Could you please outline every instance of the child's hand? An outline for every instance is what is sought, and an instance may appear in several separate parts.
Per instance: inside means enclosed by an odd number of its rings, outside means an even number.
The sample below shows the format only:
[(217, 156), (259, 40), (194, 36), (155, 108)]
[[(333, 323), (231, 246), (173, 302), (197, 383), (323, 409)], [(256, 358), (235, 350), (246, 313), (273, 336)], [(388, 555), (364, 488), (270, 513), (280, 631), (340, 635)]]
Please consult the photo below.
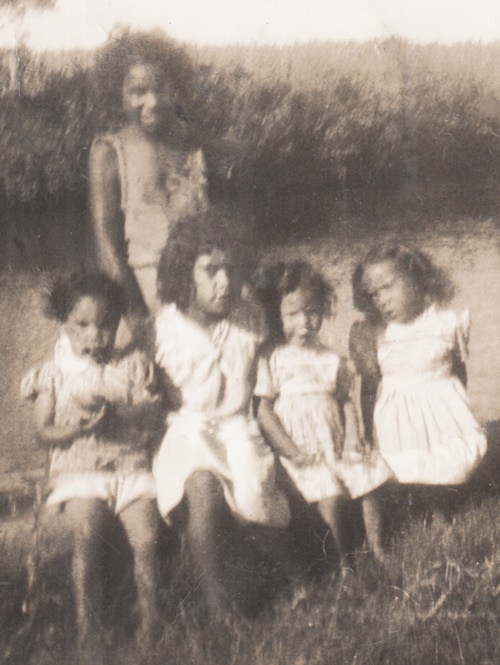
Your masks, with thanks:
[(370, 458), (373, 447), (373, 443), (368, 439), (364, 438), (360, 438), (358, 446), (358, 451), (366, 458)]
[(89, 417), (81, 418), (79, 424), (79, 434), (88, 434), (95, 430), (102, 421), (106, 413), (107, 407), (105, 402), (100, 409), (96, 412), (91, 414)]
[(36, 398), (34, 411), (35, 419), (35, 423), (39, 437), (40, 442), (50, 448), (54, 446), (61, 447), (68, 447), (79, 437), (83, 436), (95, 430), (100, 424), (106, 412), (106, 404), (103, 404), (99, 410), (89, 413), (88, 417), (81, 418), (75, 423), (64, 425), (54, 425), (54, 416), (55, 404), (53, 395), (47, 393), (40, 393)]
[(300, 467), (308, 466), (311, 462), (311, 456), (307, 455), (303, 453), (297, 449), (296, 451), (282, 455), (284, 457), (292, 462), (295, 466)]

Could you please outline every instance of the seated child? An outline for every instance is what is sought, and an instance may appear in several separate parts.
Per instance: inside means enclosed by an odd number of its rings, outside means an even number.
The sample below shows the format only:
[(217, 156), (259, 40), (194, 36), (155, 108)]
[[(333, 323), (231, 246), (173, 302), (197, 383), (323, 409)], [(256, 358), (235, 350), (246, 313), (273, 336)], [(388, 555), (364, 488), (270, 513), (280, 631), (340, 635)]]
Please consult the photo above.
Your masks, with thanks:
[(154, 369), (139, 350), (123, 356), (114, 351), (115, 334), (125, 307), (121, 288), (102, 273), (89, 274), (74, 274), (56, 281), (48, 297), (47, 314), (61, 323), (60, 334), (51, 357), (39, 368), (32, 369), (22, 381), (21, 394), (34, 401), (34, 415), (40, 441), (50, 450), (48, 494), (41, 527), (63, 513), (73, 535), (72, 577), (77, 626), (78, 648), (91, 660), (102, 656), (99, 639), (100, 596), (103, 582), (100, 572), (102, 546), (106, 539), (106, 525), (110, 514), (117, 516), (124, 526), (134, 556), (134, 570), (141, 624), (136, 634), (137, 644), (147, 648), (155, 618), (157, 516), (155, 502), (156, 495), (154, 479), (150, 471), (150, 429), (145, 425), (160, 407), (154, 393)]
[(188, 537), (197, 572), (203, 579), (209, 603), (213, 609), (218, 610), (224, 593), (221, 582), (221, 562), (217, 552), (219, 534), (217, 526), (224, 498), (234, 515), (246, 522), (279, 527), (286, 526), (289, 519), (288, 505), (284, 495), (276, 488), (274, 455), (261, 436), (257, 424), (250, 414), (258, 351), (266, 335), (260, 308), (241, 296), (241, 280), (238, 274), (238, 260), (228, 220), (219, 219), (219, 210), (212, 209), (187, 223), (182, 223), (172, 229), (159, 264), (158, 296), (163, 304), (156, 319), (156, 360), (171, 388), (171, 403), (174, 407), (168, 418), (168, 428), (153, 465), (158, 491), (158, 503), (161, 515), (166, 519), (186, 493), (189, 513)]

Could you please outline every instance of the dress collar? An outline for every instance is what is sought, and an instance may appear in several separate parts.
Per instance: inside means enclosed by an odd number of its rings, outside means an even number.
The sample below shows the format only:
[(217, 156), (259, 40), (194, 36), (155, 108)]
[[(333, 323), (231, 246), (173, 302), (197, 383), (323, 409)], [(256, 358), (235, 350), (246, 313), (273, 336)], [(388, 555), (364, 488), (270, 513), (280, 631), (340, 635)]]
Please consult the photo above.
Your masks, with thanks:
[(57, 341), (55, 345), (54, 357), (57, 365), (66, 372), (69, 372), (73, 374), (79, 374), (84, 372), (90, 368), (97, 368), (98, 364), (91, 358), (78, 356), (73, 352), (69, 338), (65, 333), (62, 333)]

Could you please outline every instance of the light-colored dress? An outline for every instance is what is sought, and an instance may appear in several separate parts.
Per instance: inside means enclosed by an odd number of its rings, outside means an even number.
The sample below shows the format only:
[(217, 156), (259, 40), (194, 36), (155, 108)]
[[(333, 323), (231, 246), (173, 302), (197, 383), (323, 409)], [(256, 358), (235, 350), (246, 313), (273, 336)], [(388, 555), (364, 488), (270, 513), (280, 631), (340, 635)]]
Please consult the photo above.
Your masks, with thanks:
[(171, 150), (165, 145), (156, 141), (138, 140), (136, 135), (126, 127), (118, 132), (97, 138), (93, 145), (104, 144), (112, 147), (116, 154), (120, 181), (121, 207), (124, 219), (124, 234), (127, 245), (128, 261), (136, 277), (147, 305), (154, 312), (156, 305), (156, 275), (160, 254), (167, 241), (169, 230), (174, 224), (187, 215), (194, 214), (207, 206), (207, 181), (204, 155), (201, 149), (181, 152)]
[(485, 454), (487, 444), (485, 434), (473, 415), (463, 384), (452, 371), (454, 360), (466, 361), (470, 322), (467, 310), (460, 315), (450, 310), (442, 310), (433, 305), (410, 323), (391, 322), (379, 335), (377, 342), (377, 356), (382, 377), (374, 411), (374, 434), (382, 455), (395, 474), (397, 480), (402, 483), (443, 484), (459, 484), (465, 482)]
[(148, 446), (151, 433), (121, 421), (113, 410), (113, 405), (139, 404), (155, 400), (151, 390), (154, 374), (152, 366), (143, 353), (136, 351), (127, 355), (114, 357), (108, 364), (100, 365), (88, 357), (76, 356), (72, 351), (69, 339), (63, 334), (56, 343), (53, 356), (40, 367), (31, 369), (21, 383), (21, 397), (32, 399), (43, 393), (50, 395), (54, 401), (54, 425), (62, 427), (77, 424), (95, 414), (107, 403), (108, 409), (102, 423), (92, 432), (78, 437), (69, 446), (52, 448), (50, 456), (48, 505), (54, 505), (76, 498), (103, 499), (118, 513), (139, 498), (154, 498), (156, 494), (154, 480), (150, 470), (151, 462)]
[(157, 349), (156, 362), (168, 376), (169, 381), (181, 392), (182, 406), (180, 410), (169, 414), (167, 431), (153, 464), (153, 471), (157, 482), (159, 511), (165, 517), (182, 500), (186, 480), (197, 470), (209, 470), (217, 476), (223, 485), (226, 501), (234, 513), (248, 521), (285, 527), (289, 520), (289, 510), (286, 498), (275, 486), (275, 463), (273, 453), (262, 438), (256, 422), (249, 414), (250, 401), (252, 397), (258, 350), (264, 338), (264, 329), (261, 312), (250, 303), (243, 302), (227, 316), (216, 324), (211, 334), (171, 304), (163, 306), (156, 318)]
[[(348, 393), (351, 377), (346, 366), (337, 354), (318, 342), (313, 347), (301, 347), (294, 345), (279, 345), (268, 356), (260, 358), (255, 395), (273, 400), (274, 410), (284, 429), (304, 455), (308, 455), (311, 461), (302, 465), (295, 464), (293, 460), (280, 455), (280, 460), (296, 487), (309, 503), (344, 494), (355, 498), (371, 491), (386, 481), (391, 475), (385, 464), (380, 460), (366, 458), (358, 451), (352, 449), (344, 450), (344, 437), (336, 435), (341, 418), (337, 392), (342, 381), (344, 391)], [(344, 376), (340, 376), (341, 367)]]

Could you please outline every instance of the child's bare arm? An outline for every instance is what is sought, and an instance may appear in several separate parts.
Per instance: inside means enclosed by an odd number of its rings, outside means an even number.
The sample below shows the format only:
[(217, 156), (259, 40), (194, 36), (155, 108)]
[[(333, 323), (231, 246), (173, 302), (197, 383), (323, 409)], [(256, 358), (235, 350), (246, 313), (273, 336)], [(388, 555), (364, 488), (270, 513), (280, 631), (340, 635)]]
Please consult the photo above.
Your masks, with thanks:
[(37, 397), (34, 406), (34, 415), (35, 425), (41, 442), (48, 447), (57, 446), (61, 447), (68, 446), (79, 436), (89, 433), (100, 424), (105, 412), (105, 406), (95, 413), (73, 425), (59, 426), (54, 425), (54, 401), (51, 395), (44, 393), (40, 393)]
[(294, 442), (285, 431), (279, 419), (274, 411), (272, 400), (264, 397), (260, 399), (257, 412), (257, 418), (261, 428), (273, 449), (281, 455), (299, 464), (307, 462), (308, 458), (298, 448)]
[(352, 379), (351, 389), (348, 397), (344, 403), (343, 408), (345, 427), (344, 450), (352, 452), (361, 452), (368, 455), (373, 446), (370, 431), (370, 436), (366, 436), (362, 409), (361, 388), (362, 384), (360, 375), (356, 374)]
[(341, 358), (338, 371), (335, 398), (339, 406), (339, 413), (337, 417), (337, 423), (333, 423), (334, 427), (334, 439), (337, 443), (336, 452), (338, 456), (342, 456), (343, 451), (357, 451), (365, 449), (363, 421), (360, 411), (360, 393), (361, 381), (352, 362), (345, 358)]
[(166, 411), (172, 408), (171, 399), (164, 387), (163, 371), (151, 362), (141, 353), (136, 352), (132, 357), (136, 359), (135, 371), (132, 372), (134, 386), (131, 391), (131, 396), (127, 402), (118, 401), (110, 405), (115, 415), (121, 423), (140, 430), (147, 431), (160, 429), (165, 420)]
[(359, 390), (360, 394), (359, 398), (364, 436), (367, 440), (372, 440), (374, 408), (380, 379), (380, 372), (377, 359), (376, 332), (373, 326), (364, 321), (359, 321), (354, 323), (351, 329), (349, 339), (349, 351), (359, 377), (360, 385)]
[(168, 374), (162, 369), (157, 369), (157, 375), (158, 389), (162, 396), (164, 407), (170, 411), (176, 411), (180, 409), (182, 405), (182, 391), (176, 386), (175, 386)]
[(135, 276), (128, 263), (125, 238), (123, 217), (121, 209), (121, 195), (117, 161), (115, 152), (112, 146), (104, 142), (96, 142), (91, 149), (89, 164), (89, 193), (92, 222), (97, 251), (99, 267), (111, 277), (123, 286), (132, 316), (143, 317), (147, 316), (148, 312)]
[(452, 361), (452, 374), (456, 376), (461, 382), (466, 389), (467, 386), (467, 371), (466, 364), (459, 355), (458, 353), (454, 353)]

